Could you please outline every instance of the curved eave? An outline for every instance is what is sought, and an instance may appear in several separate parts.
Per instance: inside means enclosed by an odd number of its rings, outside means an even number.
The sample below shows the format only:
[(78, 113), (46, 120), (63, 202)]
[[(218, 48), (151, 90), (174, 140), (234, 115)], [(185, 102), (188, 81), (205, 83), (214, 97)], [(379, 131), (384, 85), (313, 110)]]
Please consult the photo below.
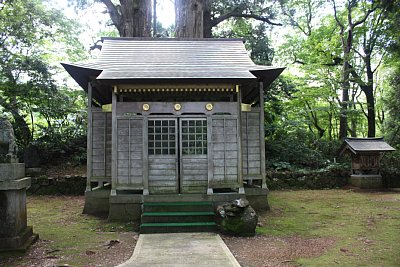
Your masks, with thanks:
[(277, 79), (280, 74), (285, 70), (285, 67), (278, 67), (260, 66), (256, 66), (255, 68), (251, 68), (249, 71), (261, 81), (264, 83), (264, 86), (269, 86), (273, 81)]
[(102, 70), (97, 69), (88, 67), (85, 67), (78, 65), (64, 63), (60, 63), (64, 68), (77, 83), (86, 91), (87, 91), (88, 87), (88, 82), (93, 79), (95, 79), (101, 74)]

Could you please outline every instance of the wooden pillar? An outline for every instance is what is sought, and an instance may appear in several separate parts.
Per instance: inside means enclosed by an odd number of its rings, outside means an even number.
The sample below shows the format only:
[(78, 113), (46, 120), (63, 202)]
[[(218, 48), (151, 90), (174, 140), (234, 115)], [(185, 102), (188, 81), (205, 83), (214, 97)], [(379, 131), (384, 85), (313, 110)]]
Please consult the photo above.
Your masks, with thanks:
[(212, 183), (213, 181), (213, 174), (214, 174), (213, 170), (214, 166), (212, 150), (212, 119), (211, 115), (208, 114), (207, 117), (207, 148), (208, 168), (208, 182), (207, 195), (212, 195), (213, 193)]
[(91, 191), (91, 187), (92, 169), (92, 87), (90, 82), (88, 83), (87, 100), (88, 98), (87, 105), (87, 156), (87, 178), (86, 191)]
[(265, 145), (265, 140), (264, 119), (264, 97), (263, 82), (259, 82), (259, 94), (260, 100), (259, 98), (260, 104), (260, 153), (261, 153), (260, 157), (261, 161), (260, 162), (261, 168), (262, 184), (262, 188), (267, 188), (266, 181), (266, 172)]
[(112, 152), (111, 173), (111, 195), (114, 196), (116, 195), (117, 169), (117, 151), (118, 147), (117, 142), (117, 120), (116, 116), (117, 102), (117, 86), (114, 86), (114, 90), (112, 92)]
[(142, 126), (143, 132), (143, 166), (142, 164), (143, 172), (143, 195), (149, 195), (149, 181), (148, 162), (148, 119), (147, 115), (143, 115), (143, 128)]
[(242, 149), (242, 131), (241, 122), (242, 124), (241, 115), (241, 111), (242, 97), (241, 93), (242, 93), (239, 87), (239, 85), (236, 85), (237, 101), (237, 134), (238, 154), (238, 176), (239, 190), (239, 194), (244, 194), (243, 179), (243, 168)]

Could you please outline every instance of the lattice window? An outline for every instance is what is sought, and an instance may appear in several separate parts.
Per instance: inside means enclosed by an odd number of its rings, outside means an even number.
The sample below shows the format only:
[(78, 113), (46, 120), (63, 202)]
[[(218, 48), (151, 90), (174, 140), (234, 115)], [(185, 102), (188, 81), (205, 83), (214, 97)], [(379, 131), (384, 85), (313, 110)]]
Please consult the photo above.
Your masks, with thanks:
[(148, 120), (148, 151), (149, 155), (176, 155), (176, 120)]
[(182, 155), (207, 155), (207, 119), (192, 119), (190, 120), (182, 120), (181, 124), (182, 146)]

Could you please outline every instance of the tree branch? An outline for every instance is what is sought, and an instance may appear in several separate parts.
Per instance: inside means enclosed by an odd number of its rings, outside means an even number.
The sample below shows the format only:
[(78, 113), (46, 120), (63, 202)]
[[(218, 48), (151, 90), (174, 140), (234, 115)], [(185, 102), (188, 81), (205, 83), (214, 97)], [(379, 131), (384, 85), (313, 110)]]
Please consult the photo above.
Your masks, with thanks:
[(358, 21), (354, 23), (353, 24), (354, 28), (355, 27), (365, 22), (369, 15), (373, 12), (379, 7), (377, 6), (376, 5), (373, 9), (369, 9), (362, 19), (361, 19)]
[(364, 82), (355, 70), (353, 66), (349, 64), (350, 72), (350, 73), (353, 77), (354, 78), (354, 82), (360, 86), (361, 90), (365, 91), (363, 89), (363, 87), (367, 85)]
[(357, 103), (360, 107), (362, 111), (366, 118), (367, 116), (368, 118), (368, 115), (364, 108), (363, 107), (362, 103), (358, 101), (360, 100), (357, 99)]
[(118, 10), (117, 6), (113, 4), (111, 0), (101, 0), (101, 2), (105, 5), (106, 5), (108, 12), (112, 21), (117, 28), (118, 30), (121, 23), (121, 15)]
[(102, 40), (97, 40), (97, 42), (96, 40), (92, 46), (90, 46), (90, 51), (97, 49), (101, 50), (102, 46), (102, 45), (98, 43), (102, 43)]
[(278, 26), (282, 26), (282, 24), (271, 21), (270, 18), (261, 16), (262, 15), (251, 14), (247, 14), (243, 13), (246, 9), (246, 5), (239, 5), (232, 10), (218, 17), (211, 20), (211, 24), (213, 28), (223, 21), (228, 19), (232, 17), (234, 17), (239, 18), (237, 17), (246, 18), (252, 18), (259, 21), (265, 22), (271, 25)]
[(334, 17), (339, 26), (340, 26), (342, 32), (344, 30), (344, 26), (340, 20), (339, 19), (337, 15), (337, 9), (335, 0), (332, 0), (334, 11)]
[(384, 58), (387, 53), (387, 52), (388, 51), (384, 50), (380, 58), (378, 63), (374, 69), (373, 68), (372, 73), (375, 73), (378, 68), (379, 68), (382, 63)]

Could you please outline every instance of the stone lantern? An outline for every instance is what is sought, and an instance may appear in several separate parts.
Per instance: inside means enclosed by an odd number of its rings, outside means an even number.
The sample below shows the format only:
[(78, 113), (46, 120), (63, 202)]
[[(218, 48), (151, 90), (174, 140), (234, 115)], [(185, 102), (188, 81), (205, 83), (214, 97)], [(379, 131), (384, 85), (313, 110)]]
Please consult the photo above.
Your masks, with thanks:
[(395, 151), (395, 149), (388, 144), (381, 138), (346, 138), (339, 151), (339, 155), (350, 154), (352, 162), (352, 172), (350, 178), (350, 184), (351, 184), (360, 188), (382, 188), (382, 177), (380, 173), (380, 161), (385, 152)]
[(26, 189), (30, 187), (31, 183), (31, 179), (25, 176), (25, 167), (24, 163), (18, 163), (18, 159), (16, 156), (17, 148), (15, 142), (13, 129), (10, 123), (6, 120), (0, 117), (0, 251), (11, 251), (26, 250), (39, 236), (32, 233), (32, 227), (27, 226), (26, 195)]

